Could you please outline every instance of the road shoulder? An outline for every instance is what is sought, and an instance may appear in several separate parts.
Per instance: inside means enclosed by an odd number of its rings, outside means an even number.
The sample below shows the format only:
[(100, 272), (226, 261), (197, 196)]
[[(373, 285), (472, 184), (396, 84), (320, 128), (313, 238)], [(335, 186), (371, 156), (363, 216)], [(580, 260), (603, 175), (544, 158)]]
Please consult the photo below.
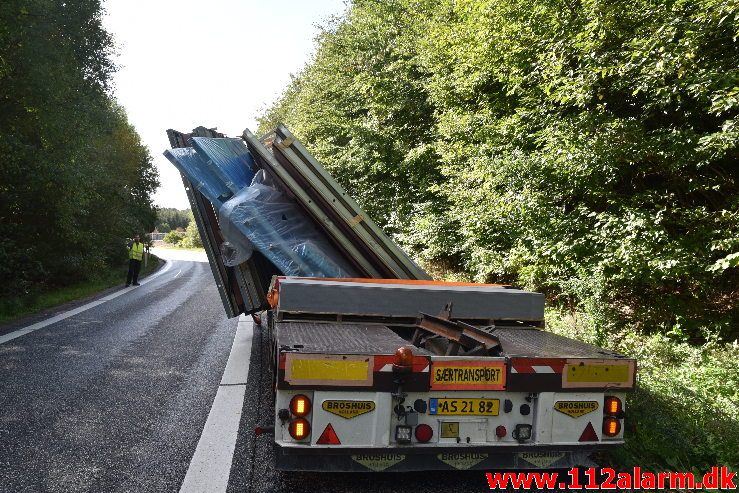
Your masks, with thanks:
[[(39, 311), (5, 323), (0, 323), (0, 336), (8, 334), (17, 330), (40, 322), (66, 312), (74, 310), (87, 304), (92, 303), (124, 289), (124, 285), (125, 279), (122, 279), (120, 284), (81, 298), (43, 309)], [(143, 280), (162, 270), (168, 261), (160, 258), (158, 266), (140, 278)]]

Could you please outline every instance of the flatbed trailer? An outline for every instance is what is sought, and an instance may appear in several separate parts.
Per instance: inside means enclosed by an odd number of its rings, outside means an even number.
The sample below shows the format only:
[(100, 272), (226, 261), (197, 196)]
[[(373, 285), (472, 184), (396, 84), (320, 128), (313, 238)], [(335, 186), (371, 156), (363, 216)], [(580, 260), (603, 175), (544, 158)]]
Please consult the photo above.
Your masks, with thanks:
[[(173, 150), (164, 153), (180, 170), (227, 315), (253, 314), (256, 330), (266, 331), (271, 345), (275, 414), (263, 418), (260, 430), (274, 434), (276, 467), (287, 470), (336, 471), (399, 471), (443, 469), (526, 469), (563, 468), (590, 464), (588, 457), (594, 450), (623, 445), (626, 394), (635, 386), (636, 361), (619, 354), (544, 331), (544, 298), (541, 294), (499, 285), (434, 281), (375, 225), (284, 126), (260, 140), (246, 130), (242, 140), (225, 138), (214, 130), (200, 127), (189, 134), (168, 130)], [(345, 275), (340, 278), (284, 275), (269, 258), (280, 258), (270, 249), (257, 251), (237, 265), (227, 265), (222, 254), (231, 217), (223, 213), (240, 194), (228, 172), (246, 165), (250, 173), (265, 173), (270, 185), (288, 198), (283, 200), (304, 213), (281, 218), (307, 222), (327, 240), (323, 247), (311, 245), (309, 266), (316, 265), (315, 251), (332, 252)], [(198, 156), (210, 139), (222, 149), (235, 149), (233, 156)], [(225, 177), (223, 182), (207, 182), (215, 175)]]
[[(509, 314), (520, 315), (522, 306), (494, 304), (489, 312), (494, 317), (463, 337), (470, 326), (462, 320), (480, 320), (479, 306), (463, 305), (473, 286), (394, 284), (366, 280), (362, 296), (347, 296), (339, 306), (349, 317), (325, 309), (332, 297), (325, 292), (319, 295), (323, 303), (307, 304), (299, 299), (307, 287), (332, 285), (338, 294), (348, 283), (336, 281), (278, 278), (268, 324), (275, 358), (275, 448), (278, 467), (291, 470), (396, 471), (439, 469), (508, 469), (563, 468), (590, 464), (588, 457), (595, 449), (622, 445), (625, 396), (634, 384), (635, 360), (510, 319)], [(374, 311), (361, 318), (361, 309), (373, 307), (377, 296), (388, 291), (388, 285), (395, 293), (389, 298), (419, 307), (419, 315), (409, 323), (402, 307), (383, 320)], [(418, 289), (441, 291), (447, 300), (439, 317), (422, 313), (437, 301)], [(498, 301), (508, 288), (490, 288), (476, 295)], [(306, 413), (295, 413), (296, 400), (304, 402)], [(304, 436), (294, 434), (296, 423), (302, 422)], [(531, 306), (523, 308), (529, 313), (538, 311)]]

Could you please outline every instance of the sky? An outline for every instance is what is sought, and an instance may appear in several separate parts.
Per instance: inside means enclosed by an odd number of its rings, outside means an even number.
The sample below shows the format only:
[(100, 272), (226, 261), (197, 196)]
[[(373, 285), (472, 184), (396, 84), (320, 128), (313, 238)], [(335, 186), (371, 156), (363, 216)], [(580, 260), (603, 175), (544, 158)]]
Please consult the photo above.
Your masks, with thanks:
[(289, 82), (291, 74), (299, 72), (314, 52), (314, 38), (319, 32), (318, 26), (332, 16), (342, 14), (346, 8), (344, 0), (284, 0), (278, 3), (249, 0), (104, 0), (104, 26), (114, 37), (117, 48), (116, 62), (120, 69), (114, 77), (115, 96), (151, 153), (158, 171), (161, 184), (154, 197), (155, 204), (161, 207), (190, 208), (178, 172), (161, 153), (170, 147), (165, 133), (168, 128), (188, 132), (199, 125), (215, 128), (229, 136), (239, 137), (245, 128), (256, 129), (256, 117), (281, 94)]

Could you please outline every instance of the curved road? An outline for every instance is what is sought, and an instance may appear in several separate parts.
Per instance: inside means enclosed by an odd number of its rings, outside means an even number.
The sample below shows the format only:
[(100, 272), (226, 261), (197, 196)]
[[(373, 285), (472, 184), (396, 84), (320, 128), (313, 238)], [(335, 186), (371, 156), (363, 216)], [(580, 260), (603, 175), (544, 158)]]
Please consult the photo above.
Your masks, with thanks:
[[(0, 489), (4, 491), (178, 491), (201, 433), (228, 357), (237, 319), (227, 321), (205, 256), (178, 251), (167, 264), (138, 287), (108, 291), (105, 296), (125, 290), (124, 294), (76, 315), (0, 344), (0, 365), (3, 377), (0, 381)], [(0, 336), (14, 332), (11, 328), (0, 332)]]
[(253, 427), (266, 421), (258, 416), (271, 416), (270, 375), (260, 367), (267, 358), (266, 338), (246, 320), (226, 319), (205, 254), (163, 249), (155, 252), (168, 262), (135, 288), (115, 288), (93, 298), (0, 330), (0, 492), (254, 491), (333, 491), (486, 491), (483, 473), (335, 474), (280, 473), (272, 467), (271, 436), (254, 437)]

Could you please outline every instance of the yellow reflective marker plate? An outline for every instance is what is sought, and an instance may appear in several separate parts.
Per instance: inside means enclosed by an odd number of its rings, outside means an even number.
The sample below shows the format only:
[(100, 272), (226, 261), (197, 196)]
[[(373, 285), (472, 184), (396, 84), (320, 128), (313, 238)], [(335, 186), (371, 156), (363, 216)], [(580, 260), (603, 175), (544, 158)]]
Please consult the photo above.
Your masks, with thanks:
[(350, 419), (360, 415), (374, 411), (376, 406), (374, 401), (332, 400), (327, 400), (322, 402), (322, 409), (328, 412), (347, 419)]
[(429, 414), (434, 415), (457, 415), (480, 416), (495, 416), (499, 415), (499, 399), (459, 398), (431, 398), (429, 401)]
[(630, 360), (614, 363), (613, 360), (568, 360), (564, 368), (562, 376), (562, 387), (567, 388), (590, 387), (629, 388), (633, 388), (634, 368), (634, 361)]
[(598, 409), (599, 405), (597, 401), (557, 401), (554, 405), (554, 409), (560, 412), (575, 418), (585, 415)]
[(345, 355), (347, 356), (290, 353), (286, 355), (285, 374), (285, 381), (292, 385), (320, 385), (343, 386), (371, 386), (373, 382), (373, 356)]
[(459, 422), (441, 422), (440, 427), (440, 438), (459, 438)]

